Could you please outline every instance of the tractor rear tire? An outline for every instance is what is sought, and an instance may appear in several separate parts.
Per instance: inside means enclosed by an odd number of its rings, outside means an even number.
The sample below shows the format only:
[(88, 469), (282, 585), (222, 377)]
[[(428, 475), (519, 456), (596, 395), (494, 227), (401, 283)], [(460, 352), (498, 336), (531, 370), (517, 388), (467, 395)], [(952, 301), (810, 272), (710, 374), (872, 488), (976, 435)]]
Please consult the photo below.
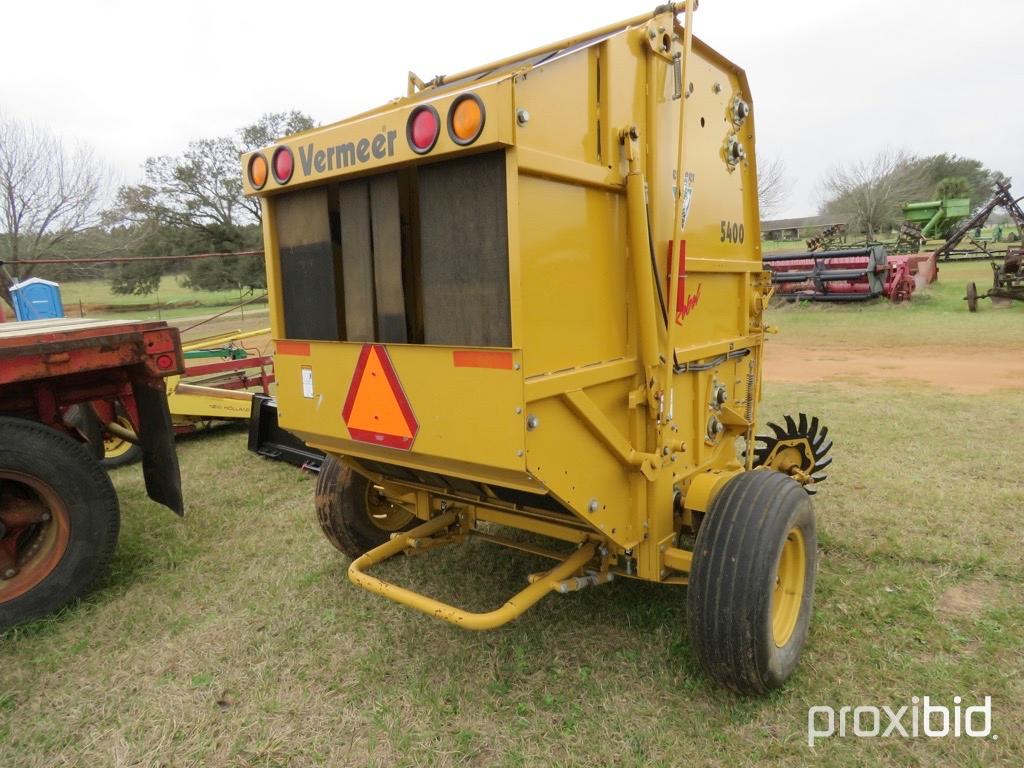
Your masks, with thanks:
[(966, 289), (966, 300), (969, 311), (973, 313), (977, 311), (978, 305), (978, 294), (977, 287), (975, 282), (968, 282)]
[(694, 652), (708, 677), (742, 694), (763, 694), (784, 684), (796, 668), (805, 643), (811, 618), (816, 565), (816, 534), (813, 507), (801, 485), (786, 475), (772, 470), (753, 470), (730, 479), (714, 499), (696, 537), (688, 590), (688, 627)]
[(86, 593), (106, 568), (116, 548), (120, 520), (118, 500), (110, 479), (85, 445), (45, 425), (23, 419), (0, 417), (0, 630), (52, 612)]
[(388, 501), (368, 479), (352, 470), (329, 454), (324, 460), (317, 481), (315, 503), (319, 524), (326, 538), (340, 551), (353, 559), (390, 540), (391, 534), (411, 529), (420, 522), (412, 513)]

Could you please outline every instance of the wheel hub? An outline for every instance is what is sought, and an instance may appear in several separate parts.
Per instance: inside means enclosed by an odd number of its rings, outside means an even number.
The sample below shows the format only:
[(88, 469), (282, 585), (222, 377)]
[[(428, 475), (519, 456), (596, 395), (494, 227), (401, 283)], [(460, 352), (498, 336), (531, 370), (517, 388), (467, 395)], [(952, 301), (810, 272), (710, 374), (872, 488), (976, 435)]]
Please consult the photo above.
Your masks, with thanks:
[(366, 498), (366, 509), (371, 523), (378, 528), (390, 532), (399, 531), (413, 519), (412, 513), (387, 499), (382, 490), (371, 483), (367, 485)]
[(803, 533), (798, 527), (794, 527), (788, 533), (781, 552), (777, 569), (776, 582), (772, 598), (772, 630), (776, 646), (781, 648), (787, 644), (792, 636), (800, 614), (804, 591), (806, 554)]
[(34, 587), (49, 575), (61, 560), (67, 548), (70, 530), (69, 518), (66, 505), (53, 489), (35, 477), (10, 470), (0, 470), (0, 603), (13, 599)]

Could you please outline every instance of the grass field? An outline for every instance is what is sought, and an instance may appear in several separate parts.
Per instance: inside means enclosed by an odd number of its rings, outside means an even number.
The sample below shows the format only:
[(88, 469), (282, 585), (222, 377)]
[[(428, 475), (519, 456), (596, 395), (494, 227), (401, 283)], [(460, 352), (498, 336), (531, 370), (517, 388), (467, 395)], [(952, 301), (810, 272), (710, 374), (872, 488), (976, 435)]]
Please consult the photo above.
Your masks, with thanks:
[(162, 280), (158, 291), (144, 296), (128, 295), (118, 295), (111, 292), (109, 280), (98, 279), (61, 282), (62, 299), (67, 315), (78, 316), (81, 310), (88, 316), (136, 317), (148, 319), (172, 319), (210, 313), (219, 308), (227, 308), (253, 296), (246, 291), (241, 297), (238, 290), (212, 291), (197, 291), (184, 285), (185, 275), (165, 275)]
[[(801, 668), (785, 688), (764, 699), (740, 699), (706, 682), (690, 650), (685, 624), (685, 590), (624, 581), (566, 596), (548, 597), (521, 619), (497, 631), (471, 635), (355, 589), (345, 577), (348, 562), (322, 539), (312, 515), (313, 479), (245, 452), (245, 433), (232, 429), (179, 442), (188, 507), (185, 521), (146, 500), (138, 467), (114, 472), (125, 519), (111, 576), (84, 603), (0, 637), (0, 766), (299, 765), (366, 766), (729, 766), (762, 765), (1021, 766), (1024, 762), (1024, 520), (1022, 389), (971, 397), (896, 381), (765, 384), (764, 416), (804, 410), (822, 415), (832, 429), (835, 463), (818, 496), (820, 564), (814, 621)], [(991, 347), (1004, 341), (1024, 354), (1024, 311), (989, 306), (970, 316), (960, 300), (964, 280), (990, 270), (985, 263), (942, 267), (942, 282), (907, 307), (785, 307), (770, 314), (784, 336), (819, 350), (852, 345), (883, 349), (913, 343), (929, 349)], [(807, 747), (807, 711), (812, 705), (903, 705), (924, 694), (947, 706), (957, 694), (969, 705), (991, 695), (995, 739), (831, 738)], [(474, 609), (497, 605), (544, 561), (476, 542), (459, 549), (388, 563), (380, 571), (395, 580)]]
[(902, 304), (884, 302), (857, 304), (839, 308), (824, 303), (781, 306), (772, 314), (771, 322), (779, 328), (782, 336), (798, 336), (811, 346), (856, 345), (871, 348), (899, 348), (907, 346), (935, 346), (972, 348), (1024, 344), (1024, 302), (1014, 302), (1006, 306), (995, 307), (989, 299), (979, 299), (979, 312), (968, 313), (964, 299), (967, 281), (975, 281), (982, 296), (992, 285), (992, 269), (987, 261), (943, 263), (939, 267), (939, 280), (925, 290), (915, 293), (912, 301)]

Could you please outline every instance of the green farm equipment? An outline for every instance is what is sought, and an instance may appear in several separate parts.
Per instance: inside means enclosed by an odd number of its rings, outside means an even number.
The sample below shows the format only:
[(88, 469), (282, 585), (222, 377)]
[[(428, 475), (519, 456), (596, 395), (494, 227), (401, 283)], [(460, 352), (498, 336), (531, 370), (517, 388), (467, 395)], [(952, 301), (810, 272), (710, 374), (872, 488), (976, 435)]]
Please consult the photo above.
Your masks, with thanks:
[(966, 198), (954, 198), (933, 201), (904, 204), (903, 213), (905, 221), (919, 229), (921, 236), (926, 239), (945, 239), (959, 222), (971, 214), (970, 200)]

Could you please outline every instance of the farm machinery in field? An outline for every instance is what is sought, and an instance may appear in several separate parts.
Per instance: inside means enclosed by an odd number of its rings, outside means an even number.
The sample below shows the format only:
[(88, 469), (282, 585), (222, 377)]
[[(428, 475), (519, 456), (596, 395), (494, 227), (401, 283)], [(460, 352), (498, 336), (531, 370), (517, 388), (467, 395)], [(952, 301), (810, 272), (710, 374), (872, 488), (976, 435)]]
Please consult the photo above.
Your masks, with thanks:
[[(1010, 190), (1010, 184), (999, 181), (995, 185), (995, 190), (991, 198), (972, 215), (964, 220), (948, 235), (946, 241), (934, 252), (939, 261), (954, 259), (986, 259), (1002, 257), (1012, 259), (1013, 247), (1002, 251), (991, 248), (988, 243), (972, 236), (971, 232), (980, 229), (997, 208), (1003, 208), (1016, 227), (1019, 234), (1024, 236), (1024, 212), (1019, 205), (1022, 198), (1015, 198)], [(973, 247), (966, 250), (958, 248), (964, 239), (969, 239)]]
[(899, 230), (899, 237), (894, 250), (898, 253), (920, 251), (927, 240), (934, 239), (946, 239), (955, 229), (958, 223), (970, 215), (970, 200), (966, 198), (948, 198), (940, 200), (905, 204), (902, 209), (904, 221)]
[[(790, 418), (759, 436), (766, 306), (772, 283), (760, 260), (753, 107), (744, 71), (691, 35), (693, 3), (668, 3), (647, 14), (480, 67), (425, 82), (410, 73), (407, 96), (358, 116), (284, 139), (241, 157), (244, 192), (262, 203), (279, 425), (325, 455), (314, 501), (327, 540), (351, 558), (349, 578), (362, 588), (463, 628), (485, 630), (510, 622), (550, 593), (570, 593), (625, 577), (687, 587), (689, 638), (708, 676), (743, 693), (762, 693), (783, 684), (797, 666), (810, 625), (817, 551), (811, 496), (830, 461), (828, 431), (817, 418)], [(477, 613), (455, 607), (371, 574), (375, 566), (397, 555), (423, 553), (473, 539), (555, 560), (498, 609)]]
[[(217, 423), (249, 420), (253, 392), (268, 395), (274, 379), (272, 358), (241, 344), (243, 340), (270, 334), (269, 328), (245, 332), (237, 331), (192, 341), (182, 345), (185, 367), (183, 373), (165, 378), (165, 389), (175, 435), (181, 435), (205, 429)], [(141, 459), (141, 451), (128, 419), (122, 411), (105, 413), (107, 426), (103, 436), (104, 456), (102, 463), (108, 469), (133, 463)]]
[(970, 312), (977, 312), (979, 298), (989, 298), (995, 303), (1008, 302), (1013, 300), (1024, 301), (1024, 251), (1020, 249), (1008, 249), (1001, 264), (994, 261), (991, 265), (993, 270), (993, 286), (980, 296), (975, 281), (967, 284), (965, 299)]
[(163, 379), (181, 374), (183, 367), (178, 331), (162, 322), (114, 321), (59, 318), (0, 324), (0, 632), (20, 622), (50, 613), (87, 591), (102, 574), (114, 553), (121, 520), (117, 494), (98, 460), (102, 454), (102, 433), (115, 412), (120, 412), (135, 441), (139, 443), (147, 495), (180, 515), (184, 513), (180, 476)]
[(776, 296), (789, 301), (818, 301), (841, 302), (863, 301), (883, 297), (894, 302), (908, 301), (920, 283), (931, 282), (935, 275), (934, 257), (930, 254), (913, 254), (889, 255), (885, 247), (880, 245), (870, 245), (861, 247), (790, 254), (768, 254), (761, 259), (770, 273)]

